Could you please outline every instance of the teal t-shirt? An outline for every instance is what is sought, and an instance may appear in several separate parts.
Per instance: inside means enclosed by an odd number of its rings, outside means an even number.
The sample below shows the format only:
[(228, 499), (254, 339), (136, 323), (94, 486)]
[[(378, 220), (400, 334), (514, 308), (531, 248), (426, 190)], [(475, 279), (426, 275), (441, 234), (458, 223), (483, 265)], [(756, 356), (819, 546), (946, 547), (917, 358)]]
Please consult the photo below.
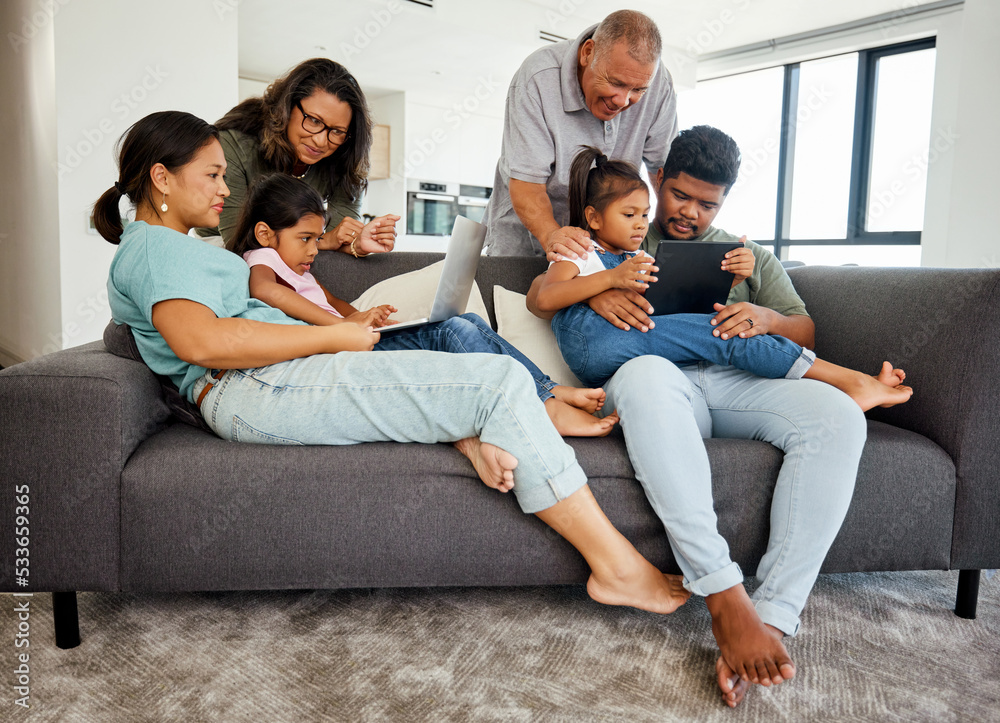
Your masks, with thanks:
[(114, 321), (130, 325), (143, 361), (156, 373), (170, 378), (184, 396), (194, 402), (191, 390), (194, 383), (206, 370), (179, 359), (152, 324), (152, 309), (156, 303), (171, 299), (186, 299), (206, 306), (220, 318), (241, 318), (280, 324), (304, 324), (249, 296), (249, 267), (238, 255), (162, 226), (153, 226), (141, 221), (127, 224), (110, 268), (108, 283), (109, 303)]
[[(790, 278), (779, 260), (770, 251), (747, 239), (746, 247), (751, 249), (755, 257), (755, 265), (752, 275), (732, 289), (727, 300), (727, 305), (742, 302), (748, 302), (769, 308), (786, 316), (799, 315), (808, 316), (804, 302), (795, 290)], [(665, 238), (654, 221), (650, 223), (641, 248), (651, 255), (655, 256), (658, 244)], [(711, 225), (696, 241), (738, 243), (739, 237)]]

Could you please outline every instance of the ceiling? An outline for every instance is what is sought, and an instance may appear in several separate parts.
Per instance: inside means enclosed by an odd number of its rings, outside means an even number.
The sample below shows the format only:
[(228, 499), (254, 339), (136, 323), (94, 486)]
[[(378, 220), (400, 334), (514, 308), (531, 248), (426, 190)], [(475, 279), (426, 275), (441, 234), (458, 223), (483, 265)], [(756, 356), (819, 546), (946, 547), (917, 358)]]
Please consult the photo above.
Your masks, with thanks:
[[(665, 43), (688, 54), (709, 53), (901, 10), (900, 0), (631, 0), (625, 4), (608, 0), (419, 0), (432, 3), (432, 8), (407, 0), (244, 0), (239, 3), (239, 67), (241, 77), (269, 81), (304, 59), (322, 55), (346, 64), (371, 97), (405, 89), (408, 101), (447, 108), (475, 97), (478, 112), (502, 116), (507, 84), (526, 55), (547, 43), (539, 38), (540, 30), (571, 38), (612, 11), (625, 7), (643, 11), (656, 21)], [(902, 7), (911, 8), (920, 3), (909, 0)], [(665, 53), (668, 70), (671, 57)]]

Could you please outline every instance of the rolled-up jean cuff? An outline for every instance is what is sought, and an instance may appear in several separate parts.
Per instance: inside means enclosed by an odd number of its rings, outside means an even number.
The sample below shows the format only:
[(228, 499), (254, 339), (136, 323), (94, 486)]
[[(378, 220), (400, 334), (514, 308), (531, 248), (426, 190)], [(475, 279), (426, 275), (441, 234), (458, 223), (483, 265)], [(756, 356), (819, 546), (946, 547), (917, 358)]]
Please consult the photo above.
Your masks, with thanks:
[(785, 376), (786, 379), (801, 379), (812, 366), (815, 362), (816, 358), (815, 352), (809, 349), (803, 348), (801, 354), (795, 361)]
[(587, 483), (586, 474), (575, 460), (568, 468), (554, 477), (548, 479), (545, 484), (540, 484), (529, 490), (518, 492), (516, 480), (514, 490), (519, 505), (522, 511), (527, 514), (533, 514), (549, 508), (568, 497), (581, 488)]
[(790, 637), (794, 637), (798, 632), (800, 624), (800, 620), (798, 616), (785, 610), (773, 603), (766, 600), (754, 600), (753, 602), (759, 617), (765, 624), (770, 625), (780, 630)]
[(737, 563), (731, 562), (718, 570), (693, 581), (689, 580), (684, 580), (684, 587), (695, 595), (706, 596), (720, 592), (742, 583), (744, 579), (743, 574)]

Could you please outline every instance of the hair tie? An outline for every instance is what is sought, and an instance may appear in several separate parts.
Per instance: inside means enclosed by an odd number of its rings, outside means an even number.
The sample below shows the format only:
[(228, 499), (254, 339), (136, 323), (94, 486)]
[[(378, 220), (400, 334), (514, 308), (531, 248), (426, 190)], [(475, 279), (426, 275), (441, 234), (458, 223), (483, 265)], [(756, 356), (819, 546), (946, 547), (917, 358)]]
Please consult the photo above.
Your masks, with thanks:
[(124, 183), (119, 181), (115, 181), (113, 185), (120, 195), (127, 195), (127, 189)]
[(609, 160), (607, 156), (603, 154), (598, 154), (595, 160), (595, 164), (597, 168), (599, 168), (606, 164)]

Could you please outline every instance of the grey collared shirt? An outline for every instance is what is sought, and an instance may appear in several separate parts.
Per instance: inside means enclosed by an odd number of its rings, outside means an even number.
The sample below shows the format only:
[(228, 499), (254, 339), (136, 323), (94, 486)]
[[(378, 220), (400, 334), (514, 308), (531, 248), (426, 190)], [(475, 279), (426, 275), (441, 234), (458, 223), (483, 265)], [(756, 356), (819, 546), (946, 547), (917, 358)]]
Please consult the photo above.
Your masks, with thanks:
[(524, 227), (513, 208), (509, 192), (509, 179), (545, 185), (556, 221), (565, 227), (569, 221), (568, 192), (570, 165), (583, 144), (601, 149), (610, 158), (628, 161), (637, 167), (644, 161), (652, 178), (665, 161), (670, 144), (677, 133), (676, 105), (671, 76), (661, 61), (648, 90), (641, 100), (606, 122), (595, 117), (588, 108), (578, 77), (578, 48), (596, 30), (595, 24), (575, 39), (552, 44), (529, 55), (511, 81), (507, 94), (502, 148), (495, 175), (493, 191), (483, 221), (488, 227), (486, 243), (488, 255), (542, 255), (542, 246)]

